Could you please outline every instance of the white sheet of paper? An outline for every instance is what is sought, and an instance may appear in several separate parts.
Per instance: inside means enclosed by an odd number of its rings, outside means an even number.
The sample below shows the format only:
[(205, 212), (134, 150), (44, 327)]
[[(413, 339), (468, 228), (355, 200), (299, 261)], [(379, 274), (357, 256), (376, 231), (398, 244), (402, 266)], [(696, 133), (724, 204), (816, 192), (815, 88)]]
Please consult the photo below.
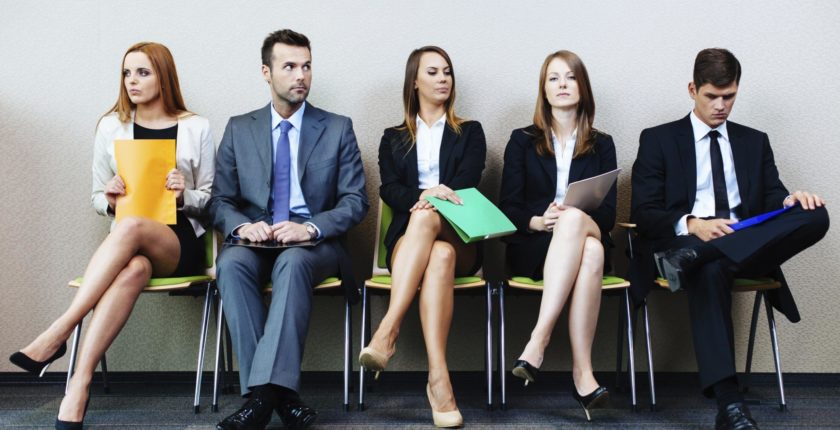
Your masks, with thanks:
[(579, 209), (585, 211), (597, 208), (616, 181), (621, 170), (619, 167), (618, 169), (572, 183), (568, 186), (564, 200), (562, 204), (567, 206), (571, 206)]

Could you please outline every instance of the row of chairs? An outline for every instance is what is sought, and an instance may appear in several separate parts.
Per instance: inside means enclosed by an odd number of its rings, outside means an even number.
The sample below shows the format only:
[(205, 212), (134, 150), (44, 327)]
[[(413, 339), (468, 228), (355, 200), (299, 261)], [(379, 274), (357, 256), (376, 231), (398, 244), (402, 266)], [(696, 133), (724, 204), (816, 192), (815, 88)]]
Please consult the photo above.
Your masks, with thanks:
[[(194, 413), (200, 412), (200, 395), (211, 306), (216, 309), (216, 340), (215, 363), (211, 411), (218, 411), (220, 376), (233, 370), (230, 337), (224, 325), (223, 304), (215, 284), (216, 241), (213, 234), (205, 234), (207, 258), (205, 275), (183, 278), (153, 278), (143, 292), (165, 292), (173, 296), (205, 297), (199, 337), (194, 402)], [(484, 296), (486, 308), (485, 317), (485, 347), (484, 352), (487, 409), (493, 409), (493, 331), (497, 334), (497, 368), (500, 392), (500, 408), (506, 409), (505, 295), (541, 295), (543, 282), (518, 276), (496, 283), (485, 280), (480, 272), (475, 276), (455, 278), (455, 295)], [(636, 391), (635, 339), (634, 330), (638, 311), (642, 311), (651, 410), (656, 410), (656, 402), (650, 329), (647, 301), (635, 308), (631, 304), (628, 280), (613, 276), (604, 276), (602, 284), (604, 296), (616, 296), (620, 298), (616, 355), (616, 385), (621, 386), (625, 335), (626, 330), (627, 374), (630, 384), (631, 410), (639, 410)], [(391, 208), (381, 201), (377, 218), (376, 246), (371, 278), (364, 283), (361, 296), (362, 303), (360, 347), (364, 347), (369, 340), (371, 328), (370, 294), (387, 295), (391, 286), (391, 278), (387, 268), (384, 237), (393, 215)], [(766, 308), (780, 397), (779, 410), (786, 409), (776, 328), (773, 313), (765, 291), (781, 287), (779, 283), (771, 279), (736, 279), (733, 292), (756, 292), (752, 316), (743, 386), (748, 389), (758, 314), (762, 300)], [(346, 411), (350, 409), (350, 380), (352, 365), (351, 305), (345, 297), (343, 377), (343, 406)], [(343, 296), (340, 279), (333, 277), (325, 280), (313, 289), (315, 295)], [(82, 323), (74, 331), (67, 377), (69, 382), (75, 364)], [(365, 388), (367, 384), (365, 369), (359, 368), (358, 408), (364, 410)], [(634, 224), (618, 223), (626, 230), (629, 257), (633, 258)], [(105, 391), (108, 392), (106, 359), (104, 355), (100, 363)], [(493, 296), (500, 311), (494, 328), (493, 319)], [(657, 284), (667, 291), (667, 280), (657, 279)], [(70, 282), (70, 287), (79, 287), (81, 277)], [(270, 297), (272, 285), (268, 284), (263, 292)], [(221, 353), (224, 343), (226, 354)], [(224, 370), (220, 373), (220, 363)]]

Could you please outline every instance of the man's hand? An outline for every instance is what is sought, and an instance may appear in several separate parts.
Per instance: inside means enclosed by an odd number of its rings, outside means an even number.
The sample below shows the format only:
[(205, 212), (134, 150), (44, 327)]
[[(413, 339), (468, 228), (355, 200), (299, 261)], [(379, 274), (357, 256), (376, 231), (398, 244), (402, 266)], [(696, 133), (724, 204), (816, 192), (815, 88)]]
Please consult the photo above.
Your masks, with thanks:
[(273, 238), (273, 228), (263, 221), (255, 223), (243, 225), (236, 229), (233, 233), (244, 239), (254, 242), (261, 242), (269, 240)]
[(305, 225), (289, 221), (283, 221), (270, 227), (273, 231), (273, 239), (280, 243), (291, 243), (311, 240), (311, 236), (307, 230)]
[(806, 191), (796, 191), (785, 199), (783, 203), (784, 207), (789, 207), (799, 203), (804, 210), (812, 210), (825, 205), (825, 201), (816, 194), (812, 194)]
[(689, 233), (696, 236), (704, 242), (721, 237), (734, 232), (734, 230), (729, 226), (736, 223), (736, 220), (719, 218), (706, 220), (698, 218), (689, 218), (687, 221), (687, 229)]

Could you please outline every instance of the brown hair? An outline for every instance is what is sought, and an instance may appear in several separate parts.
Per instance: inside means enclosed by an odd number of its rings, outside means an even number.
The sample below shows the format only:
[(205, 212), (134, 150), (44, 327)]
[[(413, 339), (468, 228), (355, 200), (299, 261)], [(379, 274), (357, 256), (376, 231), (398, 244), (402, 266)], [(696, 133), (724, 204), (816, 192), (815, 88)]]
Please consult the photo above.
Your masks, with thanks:
[(428, 52), (437, 53), (443, 57), (450, 69), (452, 84), (452, 89), (449, 97), (445, 103), (445, 107), (447, 118), (447, 123), (457, 135), (462, 131), (460, 126), (465, 120), (456, 116), (454, 109), (455, 97), (456, 97), (455, 74), (452, 62), (446, 51), (439, 47), (435, 46), (424, 46), (411, 52), (406, 63), (405, 76), (403, 91), (404, 121), (398, 130), (408, 130), (409, 134), (409, 144), (414, 145), (416, 138), (416, 117), (419, 112), (419, 100), (415, 86), (415, 82), (417, 78), (419, 70), (420, 60), (423, 54)]
[(122, 69), (127, 55), (133, 52), (140, 52), (146, 54), (158, 79), (159, 95), (162, 99), (166, 114), (177, 117), (184, 113), (189, 113), (182, 98), (177, 72), (172, 54), (166, 46), (153, 42), (141, 42), (131, 46), (125, 53), (121, 64), (119, 96), (115, 104), (105, 115), (116, 112), (121, 122), (126, 123), (131, 120), (131, 111), (137, 107), (129, 98), (125, 85)]
[(584, 64), (575, 53), (563, 49), (547, 56), (541, 68), (537, 100), (533, 120), (533, 125), (539, 132), (531, 134), (537, 139), (536, 148), (538, 154), (542, 156), (555, 156), (552, 141), (552, 121), (551, 106), (548, 102), (545, 92), (545, 85), (547, 78), (547, 68), (554, 59), (559, 59), (568, 64), (576, 79), (580, 95), (577, 111), (577, 139), (573, 158), (592, 152), (594, 148), (596, 130), (592, 127), (595, 113), (595, 104), (587, 71)]
[(271, 33), (265, 38), (261, 50), (261, 54), (262, 64), (270, 68), (271, 70), (272, 64), (272, 53), (274, 45), (279, 43), (291, 46), (304, 47), (311, 51), (310, 41), (306, 36), (289, 29), (282, 29)]
[(738, 85), (741, 75), (741, 65), (735, 56), (728, 50), (721, 48), (710, 48), (700, 51), (697, 55), (695, 61), (693, 75), (693, 82), (698, 89), (705, 84), (711, 84), (716, 87), (724, 87), (734, 82)]

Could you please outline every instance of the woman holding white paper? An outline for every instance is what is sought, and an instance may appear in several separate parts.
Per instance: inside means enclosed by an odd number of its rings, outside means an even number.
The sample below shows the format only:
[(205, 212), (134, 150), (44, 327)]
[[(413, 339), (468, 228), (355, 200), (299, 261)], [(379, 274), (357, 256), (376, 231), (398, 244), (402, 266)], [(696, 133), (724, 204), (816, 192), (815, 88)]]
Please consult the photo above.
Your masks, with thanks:
[(608, 398), (608, 391), (594, 379), (591, 361), (591, 350), (599, 312), (602, 276), (605, 264), (604, 242), (611, 246), (608, 235), (615, 222), (616, 190), (614, 184), (598, 208), (587, 212), (562, 204), (568, 184), (616, 169), (616, 154), (612, 137), (593, 128), (595, 105), (586, 68), (577, 55), (568, 51), (557, 51), (546, 58), (541, 69), (537, 101), (532, 126), (514, 130), (505, 151), (500, 201), (500, 208), (515, 224), (518, 232), (503, 239), (507, 244), (507, 260), (513, 275), (543, 279), (544, 287), (538, 320), (529, 340), (513, 369), (513, 375), (525, 379), (526, 384), (535, 380), (553, 329), (565, 304), (569, 301), (569, 329), (573, 358), (574, 397), (589, 415), (588, 409), (601, 405)]
[(389, 308), (368, 346), (361, 351), (359, 361), (366, 369), (378, 372), (384, 370), (395, 349), (395, 344), (403, 319), (420, 286), (420, 315), (429, 363), (427, 394), (432, 408), (434, 423), (439, 427), (459, 426), (463, 421), (455, 401), (446, 362), (446, 344), (452, 317), (454, 281), (455, 276), (473, 275), (481, 265), (480, 249), (476, 244), (466, 245), (425, 198), (430, 196), (462, 204), (454, 190), (475, 187), (479, 184), (485, 160), (486, 144), (482, 127), (478, 122), (464, 120), (455, 115), (455, 76), (451, 60), (443, 49), (432, 45), (413, 50), (407, 61), (403, 92), (404, 120), (402, 124), (385, 130), (379, 148), (379, 162), (381, 181), (380, 194), (382, 201), (393, 209), (393, 219), (384, 240), (387, 250), (387, 265), (391, 269), (392, 283)]
[(129, 217), (112, 224), (110, 233), (92, 256), (80, 287), (69, 308), (28, 346), (9, 357), (13, 363), (33, 373), (42, 373), (48, 365), (65, 354), (67, 340), (76, 325), (95, 307), (80, 353), (76, 369), (69, 383), (56, 420), (56, 428), (81, 428), (89, 397), (89, 387), (95, 367), (126, 321), (137, 298), (151, 277), (182, 276), (202, 274), (205, 266), (203, 235), (208, 234), (199, 221), (210, 195), (214, 169), (214, 146), (207, 120), (188, 111), (181, 96), (175, 64), (170, 51), (161, 44), (143, 42), (130, 47), (122, 58), (119, 96), (114, 106), (98, 122), (94, 146), (92, 206), (100, 215), (113, 217), (121, 195), (125, 195), (125, 184), (116, 171), (113, 141), (127, 139), (176, 139), (176, 168), (168, 172), (165, 186), (177, 203), (177, 225), (168, 225), (150, 219)]

